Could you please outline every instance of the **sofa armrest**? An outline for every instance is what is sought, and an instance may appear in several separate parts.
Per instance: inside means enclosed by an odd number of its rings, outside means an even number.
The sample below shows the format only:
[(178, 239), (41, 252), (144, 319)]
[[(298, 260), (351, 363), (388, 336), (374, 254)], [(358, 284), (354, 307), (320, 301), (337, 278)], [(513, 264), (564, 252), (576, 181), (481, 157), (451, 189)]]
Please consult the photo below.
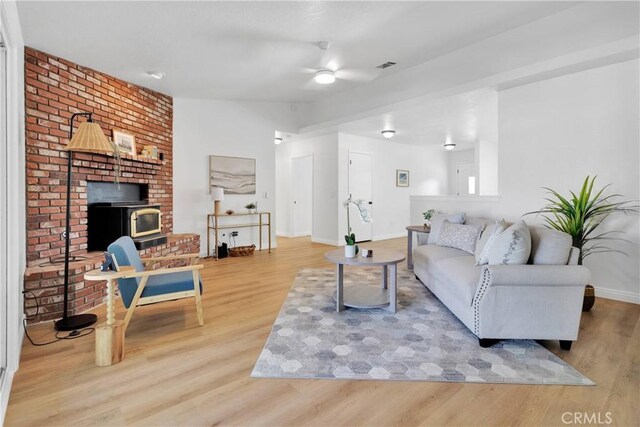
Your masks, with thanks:
[(579, 286), (583, 287), (588, 284), (590, 277), (590, 272), (586, 267), (577, 265), (488, 265), (484, 267), (481, 277), (486, 278), (488, 273), (489, 286)]

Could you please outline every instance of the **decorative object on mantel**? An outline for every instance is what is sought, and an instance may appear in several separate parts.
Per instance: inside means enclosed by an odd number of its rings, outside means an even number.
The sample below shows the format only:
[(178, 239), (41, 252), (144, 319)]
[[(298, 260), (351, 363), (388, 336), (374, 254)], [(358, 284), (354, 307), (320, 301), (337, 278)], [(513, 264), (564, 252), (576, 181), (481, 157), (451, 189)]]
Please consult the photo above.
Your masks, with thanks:
[(354, 201), (350, 195), (343, 203), (347, 213), (347, 233), (344, 237), (346, 242), (345, 249), (345, 257), (352, 258), (356, 256), (359, 250), (358, 246), (356, 244), (356, 237), (351, 228), (350, 221), (350, 211), (349, 206), (352, 204), (357, 207), (360, 217), (363, 222), (372, 222), (372, 218), (370, 217), (368, 212), (362, 199), (355, 200)]
[(228, 215), (233, 215), (235, 211), (233, 209), (229, 209), (224, 212)]
[[(597, 176), (592, 177), (586, 176), (579, 194), (570, 191), (570, 197), (564, 197), (551, 188), (544, 187), (553, 197), (547, 198), (548, 204), (538, 211), (530, 212), (524, 215), (539, 214), (543, 216), (547, 227), (561, 231), (571, 235), (573, 240), (573, 246), (579, 249), (578, 265), (582, 265), (584, 258), (593, 254), (611, 252), (627, 255), (625, 252), (605, 246), (602, 242), (607, 240), (628, 241), (622, 238), (611, 236), (622, 232), (620, 231), (607, 231), (596, 235), (592, 233), (611, 215), (617, 213), (627, 214), (638, 211), (639, 206), (630, 201), (612, 201), (624, 196), (617, 194), (603, 195), (604, 191), (612, 184), (607, 185), (594, 193), (593, 188)], [(588, 311), (593, 307), (595, 300), (595, 294), (593, 286), (587, 285), (583, 302), (583, 311)]]
[(158, 147), (154, 145), (145, 145), (140, 155), (141, 157), (150, 159), (157, 160), (159, 154)]
[[(82, 152), (108, 154), (113, 153), (118, 156), (116, 147), (106, 137), (99, 125), (92, 120), (92, 113), (76, 113), (71, 116), (69, 134), (69, 142), (66, 147), (68, 154), (66, 203), (66, 215), (64, 236), (65, 240), (64, 277), (64, 295), (63, 318), (55, 322), (56, 331), (70, 331), (85, 328), (95, 323), (98, 317), (94, 314), (88, 314), (68, 315), (70, 246), (71, 220), (71, 196), (72, 174), (73, 152)], [(87, 121), (80, 124), (76, 133), (74, 135), (74, 120), (79, 116), (87, 117)]]
[(224, 200), (224, 189), (220, 187), (212, 187), (211, 190), (211, 197), (214, 202), (214, 215), (218, 216), (219, 214), (220, 216), (220, 202)]
[(396, 170), (396, 186), (399, 187), (409, 187), (409, 171), (407, 170)]
[(209, 158), (209, 168), (210, 186), (225, 188), (225, 194), (256, 194), (256, 160), (248, 158), (230, 157), (210, 155)]
[(115, 144), (118, 148), (120, 152), (131, 155), (135, 157), (137, 153), (135, 146), (135, 136), (131, 134), (118, 130), (113, 129), (113, 139)]
[(424, 224), (424, 226), (426, 231), (429, 231), (431, 226), (431, 219), (435, 211), (434, 209), (430, 209), (422, 213), (425, 221)]
[(250, 213), (256, 213), (257, 211), (257, 202), (251, 202), (244, 206), (249, 212)]

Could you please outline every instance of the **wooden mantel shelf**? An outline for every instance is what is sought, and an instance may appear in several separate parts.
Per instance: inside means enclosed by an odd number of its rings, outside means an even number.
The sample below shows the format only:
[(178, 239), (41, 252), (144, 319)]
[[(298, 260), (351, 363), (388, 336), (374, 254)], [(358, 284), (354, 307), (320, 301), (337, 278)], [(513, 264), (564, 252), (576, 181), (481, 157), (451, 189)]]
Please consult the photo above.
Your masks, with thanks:
[[(147, 164), (154, 165), (162, 165), (164, 161), (157, 159), (153, 159), (140, 156), (134, 156), (127, 154), (121, 154), (121, 161), (129, 161)], [(115, 156), (110, 153), (74, 153), (74, 165), (77, 166), (75, 163), (79, 161), (91, 161), (96, 160), (92, 157), (96, 156), (114, 158)]]

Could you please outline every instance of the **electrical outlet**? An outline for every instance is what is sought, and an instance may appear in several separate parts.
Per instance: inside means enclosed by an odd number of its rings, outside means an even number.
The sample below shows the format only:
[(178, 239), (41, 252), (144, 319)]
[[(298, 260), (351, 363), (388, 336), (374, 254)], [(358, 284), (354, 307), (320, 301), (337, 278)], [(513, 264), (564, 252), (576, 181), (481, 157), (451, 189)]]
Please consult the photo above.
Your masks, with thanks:
[(232, 237), (237, 237), (238, 235), (238, 231), (232, 231), (231, 234)]

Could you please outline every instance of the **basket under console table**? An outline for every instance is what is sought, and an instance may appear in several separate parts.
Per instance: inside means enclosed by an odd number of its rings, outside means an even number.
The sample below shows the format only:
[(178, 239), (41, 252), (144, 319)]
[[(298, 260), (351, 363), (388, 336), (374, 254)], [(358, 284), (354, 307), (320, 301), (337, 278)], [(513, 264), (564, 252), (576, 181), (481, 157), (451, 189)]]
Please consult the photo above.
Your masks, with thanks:
[[(263, 228), (266, 227), (267, 229), (268, 252), (271, 252), (271, 212), (256, 212), (254, 213), (244, 213), (222, 214), (218, 215), (214, 214), (207, 214), (207, 256), (212, 256), (210, 244), (211, 233), (213, 230), (214, 242), (213, 256), (217, 259), (218, 253), (219, 231), (225, 229), (250, 228), (258, 228), (259, 250), (263, 250)], [(257, 223), (252, 221), (247, 223), (221, 224), (219, 219), (227, 217), (248, 217), (253, 220), (254, 217), (257, 217)]]

